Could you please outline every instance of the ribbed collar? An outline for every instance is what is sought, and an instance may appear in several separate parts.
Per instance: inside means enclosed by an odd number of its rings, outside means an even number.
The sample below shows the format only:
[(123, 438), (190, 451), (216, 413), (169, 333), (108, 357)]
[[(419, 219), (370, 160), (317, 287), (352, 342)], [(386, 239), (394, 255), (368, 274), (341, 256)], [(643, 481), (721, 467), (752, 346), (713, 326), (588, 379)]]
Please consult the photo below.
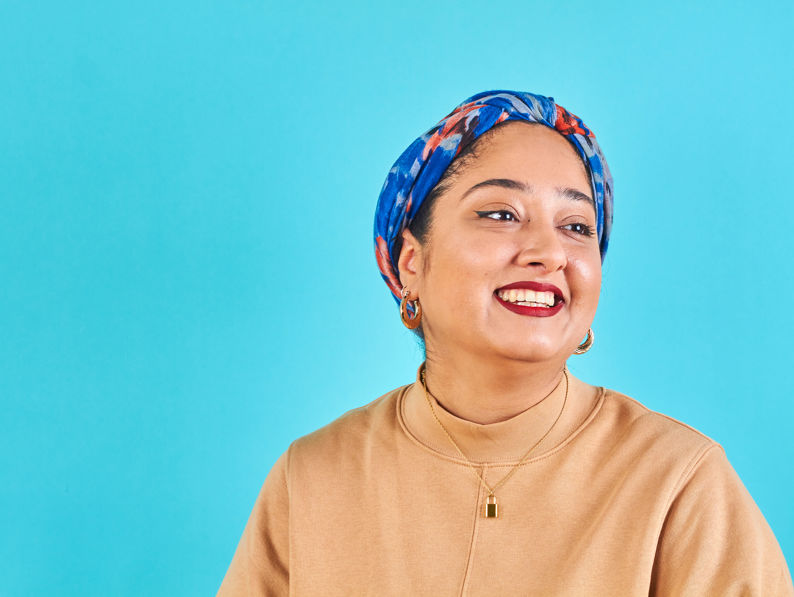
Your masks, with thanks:
[[(519, 461), (529, 448), (545, 434), (560, 412), (565, 394), (565, 380), (549, 396), (530, 408), (507, 420), (489, 424), (478, 424), (460, 418), (449, 412), (430, 394), (430, 399), (438, 417), (469, 460), (474, 463), (508, 465)], [(559, 420), (546, 438), (534, 449), (527, 462), (535, 460), (566, 443), (595, 415), (603, 399), (603, 388), (596, 388), (577, 379), (568, 371), (570, 383), (566, 404)], [(404, 429), (413, 439), (439, 455), (463, 462), (459, 455), (433, 416), (426, 398), (420, 377), (421, 365), (415, 383), (411, 384), (401, 396), (398, 410)]]

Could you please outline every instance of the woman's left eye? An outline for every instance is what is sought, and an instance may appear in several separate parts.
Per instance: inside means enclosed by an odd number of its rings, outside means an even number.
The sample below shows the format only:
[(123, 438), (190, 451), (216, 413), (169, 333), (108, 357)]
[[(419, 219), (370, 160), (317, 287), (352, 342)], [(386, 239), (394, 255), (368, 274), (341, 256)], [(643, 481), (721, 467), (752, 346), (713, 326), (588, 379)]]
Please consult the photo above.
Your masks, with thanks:
[(576, 233), (581, 235), (590, 237), (594, 235), (592, 227), (586, 224), (582, 223), (574, 223), (563, 226), (563, 228), (571, 230)]
[(482, 218), (487, 218), (499, 221), (517, 221), (518, 218), (512, 212), (505, 210), (495, 210), (491, 211), (476, 211), (477, 215)]

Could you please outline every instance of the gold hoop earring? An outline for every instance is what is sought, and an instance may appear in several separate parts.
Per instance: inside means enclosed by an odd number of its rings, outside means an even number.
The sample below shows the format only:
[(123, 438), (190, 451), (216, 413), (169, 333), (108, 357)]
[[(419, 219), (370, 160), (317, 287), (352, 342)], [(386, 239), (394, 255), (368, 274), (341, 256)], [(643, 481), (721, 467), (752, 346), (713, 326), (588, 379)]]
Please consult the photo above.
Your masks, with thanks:
[(594, 339), (594, 334), (592, 328), (588, 328), (587, 336), (583, 343), (581, 344), (574, 350), (573, 354), (580, 355), (586, 353), (592, 346)]
[[(417, 328), (420, 324), (422, 315), (422, 309), (420, 304), (418, 298), (413, 301), (408, 300), (409, 291), (405, 286), (402, 290), (402, 299), (400, 305), (400, 314), (402, 322), (407, 328), (412, 330)], [(413, 309), (414, 313), (413, 317), (409, 316), (408, 307), (409, 302), (412, 303), (411, 308)]]

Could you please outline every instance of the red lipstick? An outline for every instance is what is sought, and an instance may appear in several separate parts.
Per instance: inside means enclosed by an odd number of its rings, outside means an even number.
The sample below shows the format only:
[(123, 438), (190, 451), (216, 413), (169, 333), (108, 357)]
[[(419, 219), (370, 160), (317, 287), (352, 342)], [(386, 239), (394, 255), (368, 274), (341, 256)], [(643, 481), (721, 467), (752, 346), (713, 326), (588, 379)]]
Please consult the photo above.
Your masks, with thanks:
[[(552, 284), (529, 281), (520, 281), (501, 287), (494, 292), (494, 296), (499, 303), (506, 308), (511, 311), (521, 315), (540, 317), (544, 317), (553, 316), (561, 310), (564, 304), (562, 292), (558, 287)], [(552, 292), (555, 296), (555, 304), (551, 307), (533, 307), (515, 304), (504, 300), (497, 295), (500, 290), (510, 290), (513, 289), (527, 289), (539, 292)]]

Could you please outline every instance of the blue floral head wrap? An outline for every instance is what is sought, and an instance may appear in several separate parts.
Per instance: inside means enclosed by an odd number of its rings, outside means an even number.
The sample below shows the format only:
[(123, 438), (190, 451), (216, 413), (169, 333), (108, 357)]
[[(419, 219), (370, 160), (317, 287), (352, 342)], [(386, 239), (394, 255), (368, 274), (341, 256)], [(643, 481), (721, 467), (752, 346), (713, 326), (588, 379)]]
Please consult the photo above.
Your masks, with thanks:
[(592, 133), (579, 118), (554, 102), (553, 98), (524, 92), (497, 90), (478, 93), (464, 101), (436, 125), (413, 142), (396, 161), (387, 176), (379, 197), (375, 215), (374, 230), (376, 257), (381, 274), (397, 301), (401, 301), (401, 287), (397, 265), (402, 230), (409, 226), (425, 199), (461, 150), (491, 128), (505, 121), (518, 120), (543, 124), (558, 131), (571, 143), (584, 162), (590, 178), (595, 202), (599, 246), (602, 262), (606, 253), (612, 222), (612, 179), (605, 159)]

